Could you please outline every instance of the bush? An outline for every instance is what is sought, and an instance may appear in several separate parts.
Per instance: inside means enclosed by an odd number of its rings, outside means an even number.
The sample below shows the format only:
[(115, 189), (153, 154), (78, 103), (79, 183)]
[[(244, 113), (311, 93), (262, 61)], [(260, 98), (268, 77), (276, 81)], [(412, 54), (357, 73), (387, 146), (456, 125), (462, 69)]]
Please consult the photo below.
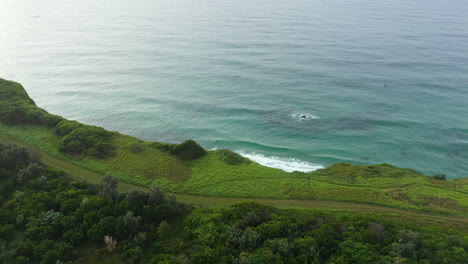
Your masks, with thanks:
[(64, 136), (68, 135), (73, 131), (81, 127), (81, 124), (75, 121), (64, 120), (62, 121), (56, 125), (55, 129), (55, 133), (59, 136)]
[(188, 140), (180, 144), (172, 144), (155, 142), (151, 144), (154, 147), (165, 152), (168, 152), (179, 157), (184, 160), (192, 160), (197, 159), (207, 154), (206, 150), (193, 140)]
[[(90, 155), (99, 158), (105, 158), (113, 155), (116, 149), (116, 147), (111, 143), (112, 139), (113, 133), (109, 132), (104, 129), (99, 127), (89, 126), (82, 126), (74, 130), (69, 134), (62, 138), (62, 139), (59, 143), (59, 149), (60, 151), (75, 155), (80, 154)], [(69, 128), (71, 126), (65, 126)], [(68, 129), (64, 129), (65, 132)]]
[(188, 140), (184, 142), (175, 146), (172, 152), (172, 154), (176, 155), (185, 160), (192, 160), (197, 159), (207, 154), (206, 150), (202, 148), (199, 144), (192, 140)]
[(217, 152), (220, 157), (221, 160), (230, 165), (239, 165), (244, 163), (248, 163), (247, 164), (251, 162), (249, 159), (245, 158), (238, 154), (234, 152), (227, 150), (220, 150)]
[(0, 122), (4, 123), (8, 125), (27, 124), (34, 124), (39, 125), (54, 126), (62, 120), (64, 119), (59, 116), (49, 114), (44, 110), (39, 108), (34, 105), (16, 104), (13, 102), (6, 102), (5, 105), (0, 105)]
[(20, 84), (0, 79), (0, 122), (10, 125), (23, 124), (36, 124), (50, 126), (54, 126), (58, 123), (64, 119), (59, 116), (49, 114), (48, 112), (36, 106), (33, 100), (28, 95), (24, 88)]
[(433, 178), (439, 180), (446, 180), (446, 175), (444, 174), (439, 173), (435, 175), (434, 174)]

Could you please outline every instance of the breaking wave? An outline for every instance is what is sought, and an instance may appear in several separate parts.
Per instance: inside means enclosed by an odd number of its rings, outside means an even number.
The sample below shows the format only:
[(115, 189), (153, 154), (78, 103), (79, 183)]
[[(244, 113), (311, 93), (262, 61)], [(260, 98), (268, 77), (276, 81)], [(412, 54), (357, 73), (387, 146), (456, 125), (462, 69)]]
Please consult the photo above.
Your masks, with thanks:
[(280, 169), (287, 172), (299, 171), (304, 172), (309, 172), (324, 168), (323, 166), (304, 161), (299, 160), (294, 158), (285, 158), (273, 156), (266, 156), (262, 154), (258, 153), (246, 153), (242, 151), (235, 151), (239, 154), (251, 160), (260, 164), (268, 167)]
[(306, 113), (294, 113), (290, 115), (291, 118), (299, 120), (308, 120), (319, 119), (321, 118), (312, 114)]

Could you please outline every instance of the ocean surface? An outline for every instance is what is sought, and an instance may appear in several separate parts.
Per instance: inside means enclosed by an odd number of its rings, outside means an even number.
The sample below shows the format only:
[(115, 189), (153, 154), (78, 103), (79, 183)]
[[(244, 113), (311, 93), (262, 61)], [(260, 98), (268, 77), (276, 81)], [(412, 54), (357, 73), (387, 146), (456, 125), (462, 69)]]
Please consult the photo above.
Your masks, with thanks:
[(0, 7), (0, 77), (21, 82), (39, 106), (52, 113), (89, 124), (97, 125), (151, 141), (178, 142), (191, 138), (199, 142), (207, 149), (231, 149), (263, 164), (284, 169), (308, 171), (340, 162), (359, 164), (389, 163), (401, 167), (412, 168), (429, 175), (444, 173), (451, 177), (468, 177), (468, 0), (391, 0), (381, 1), (359, 0), (115, 0), (2, 0)]

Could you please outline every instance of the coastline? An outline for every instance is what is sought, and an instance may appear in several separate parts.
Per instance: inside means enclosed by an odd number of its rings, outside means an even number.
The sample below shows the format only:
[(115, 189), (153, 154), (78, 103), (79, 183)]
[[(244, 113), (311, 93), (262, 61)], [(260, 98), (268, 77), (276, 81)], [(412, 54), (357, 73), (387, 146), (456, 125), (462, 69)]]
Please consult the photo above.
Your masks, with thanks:
[[(166, 151), (178, 145), (153, 142), (145, 142), (133, 137), (110, 131), (112, 139), (108, 142), (115, 146), (115, 153), (105, 158), (96, 158), (86, 154), (72, 155), (61, 152), (58, 148), (59, 144), (64, 138), (56, 134), (56, 127), (37, 123), (33, 124), (0, 125), (0, 133), (8, 135), (51, 156), (92, 171), (101, 175), (112, 174), (119, 178), (123, 183), (139, 186), (160, 185), (172, 192), (184, 194), (217, 197), (261, 198), (295, 200), (315, 200), (346, 201), (373, 204), (413, 210), (426, 210), (456, 214), (468, 207), (468, 181), (464, 178), (443, 181), (439, 181), (410, 169), (401, 169), (387, 164), (365, 165), (354, 165), (339, 163), (326, 168), (318, 168), (312, 172), (286, 172), (282, 170), (263, 166), (236, 153), (226, 150), (214, 150), (192, 160), (185, 160)], [(29, 109), (45, 120), (53, 117), (61, 122), (73, 122), (51, 115), (37, 107), (29, 97), (23, 87), (16, 83), (3, 81), (4, 88), (16, 94), (16, 97), (3, 98), (3, 102), (7, 103), (16, 100), (25, 104), (25, 112)], [(80, 127), (94, 129), (93, 127), (75, 122)], [(433, 193), (438, 193), (439, 200), (432, 200)]]

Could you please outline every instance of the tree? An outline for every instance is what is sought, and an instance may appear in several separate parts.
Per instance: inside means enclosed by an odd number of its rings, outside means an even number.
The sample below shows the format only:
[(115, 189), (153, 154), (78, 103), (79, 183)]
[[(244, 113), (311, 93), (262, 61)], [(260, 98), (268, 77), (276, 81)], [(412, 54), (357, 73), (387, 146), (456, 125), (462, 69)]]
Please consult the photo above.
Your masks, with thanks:
[(16, 145), (5, 145), (0, 143), (0, 168), (12, 172), (24, 167), (31, 163), (35, 163), (40, 164), (40, 156), (38, 153), (25, 148), (14, 146)]
[(282, 239), (274, 239), (269, 241), (270, 247), (271, 248), (273, 252), (278, 253), (286, 259), (287, 262), (288, 258), (292, 251), (293, 247), (293, 245), (289, 243), (288, 239), (280, 238)]
[(18, 183), (23, 184), (32, 179), (37, 177), (38, 175), (42, 173), (43, 167), (35, 163), (31, 163), (25, 168), (20, 170), (18, 173), (17, 179)]
[(107, 199), (114, 200), (118, 197), (118, 193), (116, 189), (118, 183), (118, 179), (115, 177), (111, 175), (105, 175), (102, 180), (99, 186), (99, 195)]
[(62, 236), (68, 242), (73, 245), (76, 245), (83, 240), (84, 236), (84, 235), (80, 228), (73, 228), (64, 232)]
[(144, 191), (140, 190), (132, 190), (125, 193), (125, 199), (123, 202), (127, 203), (130, 207), (131, 209), (135, 209), (139, 208), (148, 203), (149, 197), (149, 192)]
[(278, 254), (274, 254), (270, 249), (266, 248), (261, 248), (253, 253), (250, 257), (250, 260), (252, 264), (282, 264), (284, 263), (281, 258)]
[(132, 236), (137, 233), (141, 221), (141, 217), (139, 216), (134, 216), (133, 212), (130, 211), (129, 210), (123, 218), (123, 222), (124, 224), (127, 228), (129, 232), (126, 237)]
[(27, 228), (25, 232), (25, 237), (27, 238), (35, 241), (39, 241), (52, 238), (52, 236), (54, 232), (54, 228), (52, 226), (48, 225), (44, 225), (40, 226), (33, 225)]
[(339, 254), (338, 258), (347, 261), (344, 263), (354, 264), (369, 263), (373, 263), (377, 258), (374, 252), (365, 245), (359, 242), (350, 240), (345, 240), (344, 242), (340, 243), (339, 248)]
[(240, 244), (241, 238), (243, 235), (243, 230), (239, 228), (235, 227), (229, 227), (225, 232), (227, 236), (226, 241), (226, 245), (232, 248), (236, 248), (238, 249), (240, 248)]
[(256, 249), (260, 241), (260, 239), (261, 235), (257, 232), (254, 230), (250, 228), (247, 228), (240, 239), (240, 245), (241, 249), (246, 250), (252, 250)]
[(170, 237), (172, 230), (172, 226), (165, 221), (162, 221), (159, 225), (157, 231), (158, 232), (158, 236), (162, 239), (166, 239)]
[(158, 205), (164, 202), (165, 192), (161, 187), (157, 186), (152, 186), (150, 189), (148, 202), (152, 205)]
[(395, 257), (402, 257), (412, 259), (416, 259), (417, 253), (417, 248), (419, 244), (419, 239), (420, 235), (419, 232), (408, 230), (401, 230), (398, 234), (398, 236), (399, 240), (391, 245), (392, 247), (391, 255)]
[(88, 230), (87, 234), (90, 239), (94, 241), (101, 241), (102, 238), (107, 235), (114, 235), (115, 231), (115, 228), (117, 224), (117, 218), (116, 218), (112, 216), (108, 216), (103, 218), (99, 221), (99, 223), (92, 225), (90, 229)]

